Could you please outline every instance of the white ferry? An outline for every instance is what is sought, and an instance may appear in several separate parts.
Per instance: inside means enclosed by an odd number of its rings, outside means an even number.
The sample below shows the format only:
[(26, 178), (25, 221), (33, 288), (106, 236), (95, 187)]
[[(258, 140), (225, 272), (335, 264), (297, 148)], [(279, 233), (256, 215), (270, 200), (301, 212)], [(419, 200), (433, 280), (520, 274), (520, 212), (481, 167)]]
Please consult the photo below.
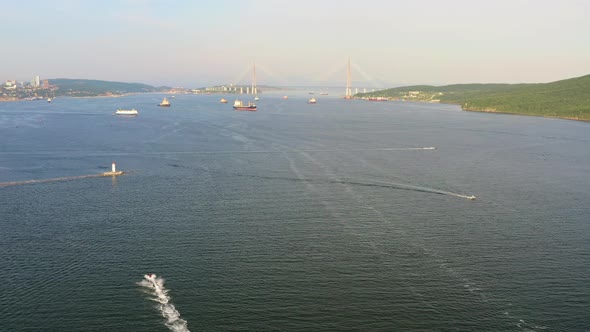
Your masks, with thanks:
[(138, 115), (138, 111), (134, 108), (130, 110), (122, 109), (117, 109), (115, 113), (117, 115)]

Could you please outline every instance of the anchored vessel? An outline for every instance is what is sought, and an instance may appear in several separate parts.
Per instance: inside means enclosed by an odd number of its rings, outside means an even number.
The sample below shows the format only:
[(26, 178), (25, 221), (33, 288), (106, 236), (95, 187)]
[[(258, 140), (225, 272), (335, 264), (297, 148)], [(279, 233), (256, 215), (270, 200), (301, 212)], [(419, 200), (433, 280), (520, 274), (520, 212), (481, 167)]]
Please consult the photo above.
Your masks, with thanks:
[(248, 102), (248, 104), (246, 105), (240, 100), (235, 100), (233, 107), (236, 111), (237, 110), (256, 111), (257, 107), (254, 103)]
[(307, 102), (310, 104), (315, 104), (317, 102), (316, 98), (312, 98), (314, 97), (310, 98), (309, 98)]
[(229, 102), (225, 99), (223, 97), (220, 101), (220, 103), (226, 103)]
[(122, 109), (117, 109), (115, 113), (117, 115), (138, 115), (138, 111), (134, 108), (130, 110)]
[(170, 107), (171, 104), (170, 103), (167, 99), (167, 98), (164, 97), (163, 101), (159, 104), (158, 105), (158, 106), (165, 107)]

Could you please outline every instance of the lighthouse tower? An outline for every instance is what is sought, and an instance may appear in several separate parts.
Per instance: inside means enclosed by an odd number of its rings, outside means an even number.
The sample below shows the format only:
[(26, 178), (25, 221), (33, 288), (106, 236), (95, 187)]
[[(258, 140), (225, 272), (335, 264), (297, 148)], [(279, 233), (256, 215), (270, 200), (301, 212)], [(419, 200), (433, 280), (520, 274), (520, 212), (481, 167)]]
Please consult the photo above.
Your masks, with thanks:
[(103, 176), (116, 176), (124, 174), (124, 172), (122, 171), (117, 171), (116, 167), (116, 163), (114, 162), (112, 162), (111, 169), (111, 171), (105, 172), (100, 175)]

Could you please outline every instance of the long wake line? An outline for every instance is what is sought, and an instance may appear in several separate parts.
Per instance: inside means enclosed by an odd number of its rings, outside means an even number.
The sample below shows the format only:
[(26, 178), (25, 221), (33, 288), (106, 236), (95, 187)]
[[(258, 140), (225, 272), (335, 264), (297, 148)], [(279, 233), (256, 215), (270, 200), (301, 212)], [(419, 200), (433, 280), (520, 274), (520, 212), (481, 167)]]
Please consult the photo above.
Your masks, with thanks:
[(325, 183), (329, 183), (346, 184), (359, 186), (388, 188), (436, 194), (454, 196), (471, 200), (475, 200), (477, 196), (471, 195), (467, 195), (433, 188), (418, 186), (408, 184), (384, 182), (360, 182), (356, 181), (334, 180), (310, 179), (305, 179), (286, 177), (277, 177), (267, 176), (236, 174), (238, 176), (244, 176), (267, 179), (285, 180), (290, 181), (302, 182)]
[(179, 332), (189, 332), (187, 321), (180, 318), (180, 314), (171, 302), (171, 298), (168, 294), (168, 290), (164, 286), (164, 279), (156, 277), (156, 274), (151, 273), (144, 275), (144, 279), (137, 283), (139, 285), (145, 288), (148, 294), (152, 295), (151, 301), (152, 300), (158, 303), (157, 308), (162, 316), (166, 319), (165, 325), (172, 331)]
[(10, 182), (0, 182), (0, 187), (14, 186), (30, 184), (41, 183), (55, 182), (64, 181), (69, 181), (73, 180), (90, 178), (105, 177), (105, 175), (101, 174), (92, 174), (90, 175), (84, 175), (76, 176), (62, 177), (45, 179), (33, 180), (18, 181)]

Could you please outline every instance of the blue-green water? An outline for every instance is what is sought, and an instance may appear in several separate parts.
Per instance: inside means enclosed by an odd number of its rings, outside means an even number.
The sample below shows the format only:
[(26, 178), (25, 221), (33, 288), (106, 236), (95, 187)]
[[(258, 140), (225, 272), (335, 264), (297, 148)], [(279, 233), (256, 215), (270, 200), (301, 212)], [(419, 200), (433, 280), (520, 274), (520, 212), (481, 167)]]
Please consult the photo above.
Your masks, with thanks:
[[(0, 331), (167, 331), (165, 321), (147, 289), (137, 284), (149, 272), (165, 278), (171, 301), (191, 331), (263, 330), (464, 331), (590, 331), (590, 123), (541, 118), (464, 112), (449, 105), (351, 101), (319, 96), (317, 105), (308, 105), (304, 94), (284, 100), (274, 95), (261, 95), (258, 112), (236, 112), (219, 102), (220, 96), (175, 96), (170, 109), (157, 108), (161, 95), (141, 95), (118, 98), (56, 99), (52, 102), (0, 103), (0, 179), (1, 183), (92, 174), (108, 171), (112, 160), (128, 174), (117, 178), (93, 178), (0, 187)], [(112, 116), (117, 107), (140, 109), (137, 117)], [(474, 202), (453, 194), (478, 196)], [(434, 146), (436, 150), (413, 149)]]

